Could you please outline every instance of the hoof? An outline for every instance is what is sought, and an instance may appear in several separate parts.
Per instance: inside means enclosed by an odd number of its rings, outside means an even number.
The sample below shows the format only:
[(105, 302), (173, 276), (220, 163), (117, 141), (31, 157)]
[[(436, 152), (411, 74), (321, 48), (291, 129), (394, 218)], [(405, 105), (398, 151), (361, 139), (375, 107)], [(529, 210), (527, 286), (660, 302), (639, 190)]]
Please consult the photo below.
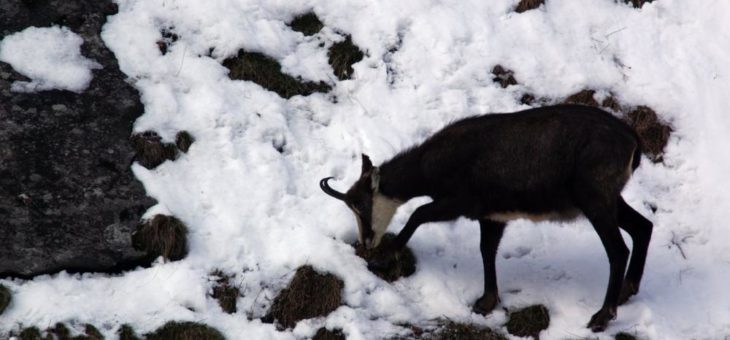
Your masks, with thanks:
[(618, 304), (622, 305), (628, 301), (631, 297), (632, 296), (638, 293), (638, 287), (634, 283), (626, 281), (623, 282), (622, 288), (619, 295)]
[(610, 321), (616, 318), (616, 311), (608, 308), (603, 308), (593, 315), (587, 327), (591, 329), (594, 332), (601, 332), (606, 329), (609, 322)]
[(496, 306), (499, 302), (499, 298), (495, 295), (489, 296), (485, 295), (477, 300), (472, 308), (472, 312), (482, 315), (486, 315), (490, 313)]

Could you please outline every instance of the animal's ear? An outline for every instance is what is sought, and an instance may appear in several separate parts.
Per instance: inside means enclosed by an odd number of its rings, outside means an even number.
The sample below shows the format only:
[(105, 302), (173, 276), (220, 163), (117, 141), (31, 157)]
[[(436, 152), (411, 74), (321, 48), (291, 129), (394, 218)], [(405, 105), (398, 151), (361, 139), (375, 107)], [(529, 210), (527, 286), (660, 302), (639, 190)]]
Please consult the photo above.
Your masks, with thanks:
[(370, 178), (371, 176), (371, 188), (372, 190), (377, 192), (379, 187), (380, 177), (380, 172), (378, 167), (373, 167), (371, 173)]
[(362, 158), (362, 166), (361, 175), (363, 175), (370, 171), (373, 167), (373, 165), (370, 159), (366, 154), (362, 154), (361, 156)]

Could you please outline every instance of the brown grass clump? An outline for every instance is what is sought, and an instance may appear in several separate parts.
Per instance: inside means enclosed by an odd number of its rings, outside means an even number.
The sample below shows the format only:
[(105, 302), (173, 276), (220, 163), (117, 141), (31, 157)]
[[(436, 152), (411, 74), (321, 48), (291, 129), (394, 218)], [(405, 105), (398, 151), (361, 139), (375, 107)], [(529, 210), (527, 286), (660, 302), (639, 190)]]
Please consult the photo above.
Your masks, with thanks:
[(118, 332), (119, 336), (119, 340), (141, 340), (136, 334), (136, 333), (133, 328), (129, 325), (125, 324), (120, 327), (120, 328)]
[(412, 252), (407, 246), (397, 255), (393, 254), (388, 251), (390, 245), (394, 240), (396, 235), (388, 232), (383, 238), (380, 245), (376, 248), (371, 250), (366, 249), (363, 245), (355, 244), (356, 255), (364, 259), (369, 262), (373, 260), (378, 260), (387, 264), (383, 269), (376, 267), (369, 266), (369, 268), (374, 274), (386, 281), (391, 282), (395, 281), (400, 278), (412, 275), (416, 269), (416, 259)]
[(427, 334), (422, 337), (423, 339), (432, 340), (446, 340), (450, 339), (469, 340), (508, 340), (505, 336), (489, 328), (477, 325), (460, 323), (450, 321), (438, 329), (433, 333)]
[(314, 12), (310, 12), (305, 14), (295, 17), (289, 25), (292, 30), (303, 33), (306, 36), (310, 36), (315, 34), (319, 32), (324, 26)]
[(254, 52), (248, 52), (241, 50), (238, 55), (224, 60), (222, 65), (230, 70), (229, 75), (230, 79), (239, 80), (252, 81), (268, 90), (276, 93), (280, 96), (287, 99), (297, 95), (309, 95), (315, 92), (327, 92), (332, 88), (323, 82), (316, 83), (312, 82), (304, 82), (289, 75), (282, 73), (280, 64), (275, 60), (263, 54)]
[(509, 320), (506, 325), (508, 332), (513, 335), (521, 337), (530, 336), (536, 339), (539, 339), (539, 333), (543, 330), (548, 328), (550, 320), (548, 309), (542, 305), (534, 305), (509, 313)]
[(176, 134), (176, 141), (175, 143), (178, 149), (185, 153), (189, 150), (190, 145), (196, 140), (192, 137), (192, 135), (186, 131), (181, 131)]
[(615, 340), (637, 340), (637, 337), (631, 334), (625, 332), (622, 332), (615, 334), (614, 337)]
[(231, 284), (232, 276), (226, 274), (219, 270), (216, 270), (210, 275), (216, 277), (212, 297), (216, 299), (223, 310), (227, 313), (231, 314), (237, 312), (237, 299), (240, 294), (239, 288), (236, 286)]
[(351, 79), (351, 77), (354, 72), (352, 65), (360, 61), (364, 58), (363, 52), (355, 45), (352, 42), (351, 36), (348, 35), (344, 41), (333, 44), (328, 51), (328, 55), (329, 63), (333, 69), (335, 74), (339, 80)]
[(492, 69), (492, 73), (494, 76), (493, 81), (500, 84), (502, 88), (506, 88), (511, 85), (516, 85), (518, 84), (514, 76), (514, 72), (510, 70), (506, 69), (502, 65), (497, 65)]
[(646, 106), (640, 106), (627, 114), (625, 118), (628, 124), (634, 128), (639, 136), (642, 144), (644, 153), (654, 162), (661, 162), (663, 159), (664, 148), (667, 143), (672, 130), (669, 126), (661, 122), (654, 111), (650, 108)]
[(158, 48), (163, 55), (167, 54), (169, 46), (174, 43), (179, 39), (178, 35), (174, 31), (173, 27), (168, 28), (164, 28), (160, 31), (161, 39), (156, 42)]
[(323, 327), (319, 329), (318, 330), (312, 339), (313, 340), (346, 340), (346, 338), (342, 331), (338, 329), (333, 330), (329, 330)]
[(172, 216), (156, 215), (152, 219), (138, 225), (137, 229), (132, 235), (132, 243), (135, 248), (142, 251), (146, 251), (149, 256), (153, 257), (162, 256), (167, 260), (175, 261), (184, 258), (187, 253), (187, 228), (180, 220)]
[(206, 325), (193, 322), (179, 322), (171, 321), (151, 333), (145, 334), (145, 338), (148, 340), (225, 340), (225, 338), (218, 330)]
[(42, 335), (41, 331), (36, 327), (30, 327), (22, 330), (17, 336), (20, 340), (43, 340), (50, 339), (52, 340), (52, 335), (48, 335), (44, 338)]
[(624, 0), (625, 3), (630, 3), (632, 4), (634, 8), (641, 8), (645, 3), (649, 3), (653, 1), (654, 0)]
[(129, 138), (136, 152), (136, 160), (143, 166), (149, 169), (154, 168), (167, 160), (174, 160), (177, 154), (177, 150), (175, 145), (171, 143), (163, 143), (161, 138), (155, 131), (145, 131), (145, 132), (134, 134)]
[(594, 96), (596, 91), (591, 89), (585, 89), (578, 92), (567, 97), (563, 102), (565, 104), (578, 104), (595, 107), (599, 107), (599, 103), (594, 99)]
[(320, 274), (312, 267), (307, 265), (299, 268), (287, 288), (283, 289), (274, 300), (268, 315), (263, 318), (267, 321), (276, 321), (285, 328), (293, 328), (298, 321), (321, 316), (325, 316), (339, 307), (342, 299), (341, 295), (344, 285), (343, 281), (331, 274)]
[(0, 285), (0, 314), (2, 314), (10, 303), (11, 299), (11, 294), (8, 288), (3, 285)]
[(522, 13), (529, 10), (538, 8), (538, 7), (544, 3), (544, 0), (521, 0), (518, 4), (515, 10), (518, 13)]
[(601, 107), (607, 108), (613, 111), (614, 112), (623, 112), (623, 108), (616, 98), (612, 95), (611, 95), (607, 97), (601, 102)]

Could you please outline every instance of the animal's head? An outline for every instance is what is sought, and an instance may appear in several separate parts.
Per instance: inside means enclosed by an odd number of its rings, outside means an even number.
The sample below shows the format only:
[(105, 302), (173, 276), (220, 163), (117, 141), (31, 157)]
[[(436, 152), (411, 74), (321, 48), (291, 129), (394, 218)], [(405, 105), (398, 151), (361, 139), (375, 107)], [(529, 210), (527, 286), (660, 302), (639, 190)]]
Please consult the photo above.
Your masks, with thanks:
[(360, 177), (345, 194), (332, 189), (327, 182), (333, 177), (324, 178), (320, 182), (320, 187), (324, 192), (333, 197), (344, 202), (352, 211), (356, 218), (358, 224), (359, 238), (360, 243), (371, 249), (378, 246), (395, 212), (400, 204), (398, 201), (388, 198), (381, 194), (379, 189), (380, 183), (380, 172), (378, 167), (374, 167), (368, 156), (363, 154), (362, 157), (362, 167)]

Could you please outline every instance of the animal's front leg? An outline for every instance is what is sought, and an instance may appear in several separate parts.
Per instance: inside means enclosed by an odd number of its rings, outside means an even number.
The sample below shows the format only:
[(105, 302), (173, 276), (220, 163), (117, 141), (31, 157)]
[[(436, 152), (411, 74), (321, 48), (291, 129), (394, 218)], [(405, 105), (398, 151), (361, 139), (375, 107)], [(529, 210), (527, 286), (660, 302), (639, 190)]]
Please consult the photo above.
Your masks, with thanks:
[(483, 262), (484, 276), (484, 295), (477, 300), (473, 307), (473, 312), (484, 315), (490, 313), (499, 302), (497, 283), (495, 260), (499, 244), (506, 224), (487, 220), (480, 220), (480, 230), (481, 234), (480, 247)]
[(413, 212), (408, 221), (404, 227), (397, 236), (392, 245), (394, 251), (399, 251), (403, 249), (418, 227), (425, 223), (447, 221), (452, 220), (462, 215), (463, 208), (460, 205), (458, 200), (454, 199), (439, 199), (419, 207)]

